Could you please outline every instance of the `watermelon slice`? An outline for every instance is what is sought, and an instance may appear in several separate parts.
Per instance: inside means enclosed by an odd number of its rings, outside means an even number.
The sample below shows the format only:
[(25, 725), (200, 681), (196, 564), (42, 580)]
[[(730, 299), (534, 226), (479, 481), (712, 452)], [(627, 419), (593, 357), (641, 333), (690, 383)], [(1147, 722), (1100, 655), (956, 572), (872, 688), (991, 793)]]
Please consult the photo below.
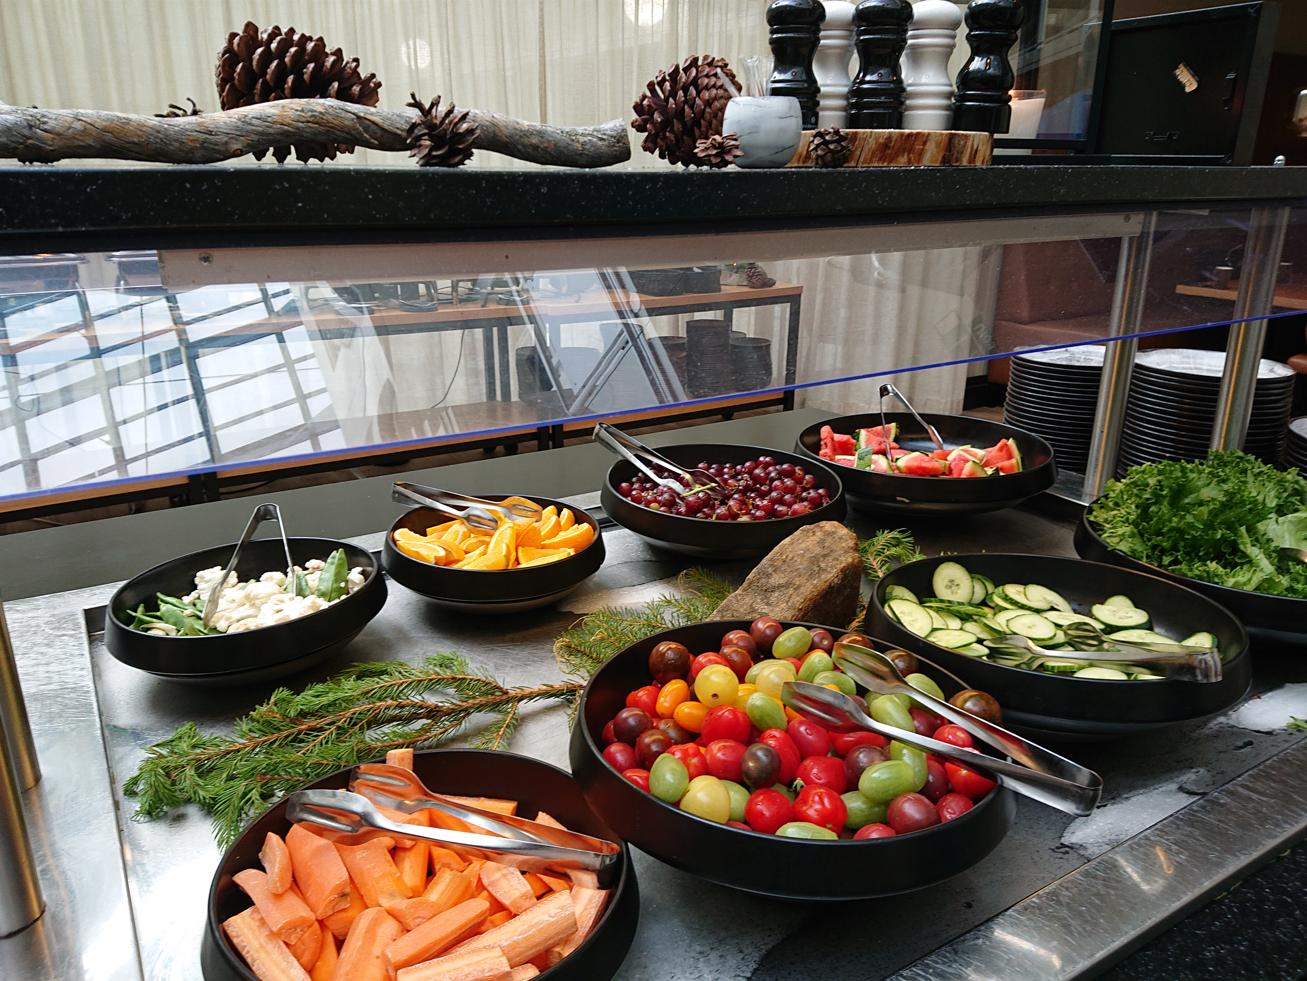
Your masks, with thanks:
[(857, 445), (853, 436), (847, 434), (835, 433), (833, 438), (835, 454), (840, 455), (854, 455), (857, 451)]
[(1013, 459), (1009, 460), (1003, 460), (999, 462), (994, 466), (993, 470), (1000, 474), (1013, 474), (1020, 471), (1020, 466), (1019, 461)]
[(1020, 453), (1015, 444), (1010, 438), (1003, 438), (985, 451), (982, 461), (986, 467), (995, 468), (1006, 462), (1015, 463), (1015, 470), (1003, 470), (1002, 472), (1015, 472), (1022, 469)]
[(854, 467), (858, 465), (857, 458), (851, 454), (838, 454), (834, 456), (833, 461), (836, 464), (850, 467)]
[(919, 452), (910, 452), (895, 460), (895, 466), (899, 473), (912, 476), (931, 477), (942, 476), (947, 470), (948, 462), (937, 460), (925, 453)]
[(893, 467), (889, 457), (883, 454), (872, 454), (870, 457), (870, 469), (875, 472), (882, 473), (893, 473)]
[(950, 456), (950, 451), (946, 449), (931, 450), (930, 455), (935, 459), (943, 461), (948, 461)]
[(989, 473), (983, 465), (974, 460), (967, 460), (960, 470), (955, 476), (966, 478), (984, 477), (989, 476)]
[(948, 452), (945, 458), (951, 462), (956, 458), (960, 457), (980, 462), (984, 460), (985, 456), (988, 451), (967, 445), (952, 449)]
[(834, 430), (828, 425), (823, 425), (820, 430), (820, 442), (819, 455), (822, 459), (833, 460), (835, 456), (834, 443)]
[(897, 422), (888, 425), (888, 440), (886, 439), (885, 428), (880, 426), (860, 429), (857, 433), (857, 440), (859, 449), (866, 449), (876, 453), (885, 453), (887, 449), (897, 447), (896, 439), (899, 430)]

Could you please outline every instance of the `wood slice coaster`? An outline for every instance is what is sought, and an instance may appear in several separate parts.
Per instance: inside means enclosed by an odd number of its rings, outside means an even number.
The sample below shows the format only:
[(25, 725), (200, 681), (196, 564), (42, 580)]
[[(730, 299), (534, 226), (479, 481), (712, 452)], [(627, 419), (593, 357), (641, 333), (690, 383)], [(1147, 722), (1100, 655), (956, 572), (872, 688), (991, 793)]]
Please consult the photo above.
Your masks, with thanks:
[[(852, 152), (844, 167), (908, 166), (984, 166), (992, 162), (993, 136), (985, 132), (842, 129), (852, 143)], [(798, 150), (787, 166), (816, 166), (808, 148), (812, 131), (805, 131)]]

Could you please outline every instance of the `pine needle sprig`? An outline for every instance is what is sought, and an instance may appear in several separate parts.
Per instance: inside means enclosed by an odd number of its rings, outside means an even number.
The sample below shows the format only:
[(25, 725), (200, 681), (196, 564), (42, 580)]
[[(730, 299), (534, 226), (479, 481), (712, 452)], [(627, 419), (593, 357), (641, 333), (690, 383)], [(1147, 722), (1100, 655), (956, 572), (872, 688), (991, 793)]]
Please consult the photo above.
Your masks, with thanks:
[(918, 560), (923, 556), (916, 546), (911, 532), (904, 529), (885, 529), (876, 533), (869, 538), (859, 541), (859, 549), (863, 562), (865, 573), (873, 585), (899, 565)]

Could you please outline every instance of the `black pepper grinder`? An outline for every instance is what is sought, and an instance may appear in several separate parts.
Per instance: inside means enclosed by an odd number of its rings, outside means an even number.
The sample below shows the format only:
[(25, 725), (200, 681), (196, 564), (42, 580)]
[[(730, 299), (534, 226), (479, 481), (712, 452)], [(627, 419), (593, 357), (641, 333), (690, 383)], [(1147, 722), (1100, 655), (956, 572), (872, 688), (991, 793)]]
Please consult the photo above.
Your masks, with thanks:
[(767, 9), (766, 17), (769, 28), (769, 42), (773, 57), (773, 68), (768, 85), (769, 96), (794, 96), (800, 104), (803, 130), (811, 130), (817, 127), (819, 87), (813, 68), (813, 60), (818, 45), (821, 25), (825, 18), (825, 9), (820, 0), (772, 0)]
[(1008, 53), (1017, 38), (1024, 14), (1021, 0), (970, 0), (965, 18), (970, 56), (957, 76), (952, 129), (999, 134), (1008, 132), (1011, 118), (1010, 92), (1016, 82)]
[(908, 0), (862, 0), (856, 7), (854, 15), (854, 41), (859, 59), (859, 70), (850, 87), (848, 117), (850, 129), (901, 129), (906, 92), (900, 69), (900, 61), (906, 45), (908, 30), (913, 18), (912, 8)]

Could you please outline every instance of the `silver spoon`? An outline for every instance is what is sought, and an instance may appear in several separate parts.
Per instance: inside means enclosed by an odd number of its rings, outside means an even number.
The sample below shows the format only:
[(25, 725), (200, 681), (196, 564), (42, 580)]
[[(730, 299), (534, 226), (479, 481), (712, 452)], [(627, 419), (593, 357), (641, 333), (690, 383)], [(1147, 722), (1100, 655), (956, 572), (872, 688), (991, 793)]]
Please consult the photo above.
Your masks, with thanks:
[(287, 564), (285, 591), (295, 594), (295, 573), (288, 542), (278, 505), (271, 503), (263, 503), (256, 507), (234, 549), (230, 559), (220, 578), (211, 588), (206, 598), (202, 613), (202, 622), (206, 628), (211, 626), (212, 620), (218, 609), (221, 594), (237, 564), (241, 552), (251, 539), (259, 525), (268, 520), (276, 520)]

